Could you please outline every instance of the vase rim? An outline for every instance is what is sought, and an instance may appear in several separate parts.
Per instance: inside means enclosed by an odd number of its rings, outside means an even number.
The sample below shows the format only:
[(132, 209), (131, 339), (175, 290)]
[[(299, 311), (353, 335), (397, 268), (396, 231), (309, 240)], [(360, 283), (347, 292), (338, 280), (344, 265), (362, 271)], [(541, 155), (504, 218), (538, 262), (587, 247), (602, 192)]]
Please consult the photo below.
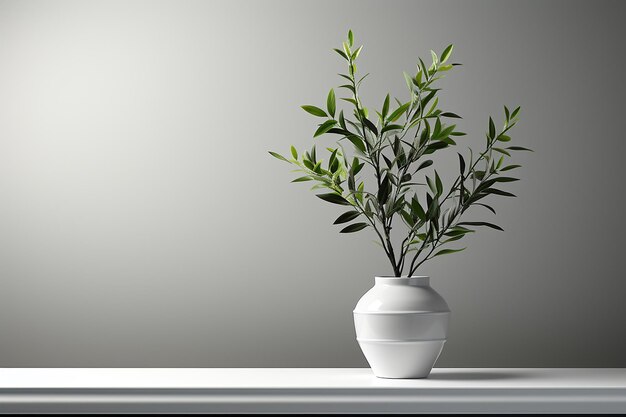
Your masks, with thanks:
[(375, 276), (375, 283), (379, 284), (392, 285), (411, 285), (416, 286), (425, 285), (429, 285), (430, 277), (428, 276), (403, 276), (399, 277), (391, 276)]
[(374, 277), (378, 278), (382, 278), (399, 279), (421, 278), (429, 278), (429, 276), (423, 275), (402, 276), (398, 277), (389, 275), (377, 275)]

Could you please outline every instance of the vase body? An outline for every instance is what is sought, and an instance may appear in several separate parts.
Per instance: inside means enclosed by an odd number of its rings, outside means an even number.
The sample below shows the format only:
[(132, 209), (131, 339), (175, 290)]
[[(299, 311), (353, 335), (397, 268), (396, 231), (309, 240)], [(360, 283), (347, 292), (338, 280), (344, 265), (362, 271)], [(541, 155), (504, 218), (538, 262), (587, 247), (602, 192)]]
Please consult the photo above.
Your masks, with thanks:
[(374, 374), (382, 378), (423, 378), (427, 377), (439, 356), (446, 340), (450, 313), (449, 307), (443, 298), (430, 286), (429, 277), (419, 276), (417, 277), (375, 277), (375, 284), (358, 302), (353, 313), (357, 340)]

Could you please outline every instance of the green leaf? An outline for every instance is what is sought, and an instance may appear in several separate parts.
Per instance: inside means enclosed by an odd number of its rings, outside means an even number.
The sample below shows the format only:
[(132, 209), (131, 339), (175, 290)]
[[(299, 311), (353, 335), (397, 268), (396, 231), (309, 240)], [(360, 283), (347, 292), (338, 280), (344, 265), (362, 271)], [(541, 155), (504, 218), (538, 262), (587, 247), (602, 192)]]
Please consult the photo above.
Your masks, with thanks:
[(410, 75), (405, 72), (403, 72), (403, 73), (407, 87), (409, 90), (409, 91), (413, 92), (413, 85), (415, 82), (411, 77)]
[(454, 113), (450, 112), (445, 112), (440, 115), (441, 117), (454, 118), (462, 119), (462, 117)]
[(347, 129), (347, 128), (344, 116), (343, 110), (341, 110), (339, 114), (338, 120), (340, 125), (344, 130)]
[(333, 50), (335, 51), (346, 60), (349, 61), (349, 59), (347, 55), (346, 55), (344, 51), (340, 50), (341, 49), (334, 48)]
[(378, 191), (377, 196), (378, 200), (381, 205), (386, 203), (388, 199), (391, 192), (391, 186), (389, 178), (386, 174), (385, 177), (382, 179), (380, 187)]
[(314, 137), (317, 137), (327, 132), (335, 126), (337, 122), (334, 120), (327, 120), (327, 121), (321, 124), (314, 134)]
[(337, 170), (339, 165), (339, 161), (336, 156), (338, 151), (338, 149), (334, 149), (331, 154), (328, 161), (328, 169), (334, 174)]
[(480, 183), (480, 185), (476, 187), (475, 192), (476, 193), (482, 192), (484, 190), (490, 187), (494, 184), (495, 184), (495, 179), (493, 178), (484, 181)]
[(340, 77), (344, 78), (350, 82), (352, 82), (352, 78), (349, 76), (345, 74), (341, 74), (341, 73), (337, 75), (342, 76)]
[(271, 155), (278, 159), (286, 162), (291, 163), (290, 161), (283, 156), (277, 153), (270, 151), (268, 151)]
[(494, 178), (495, 183), (496, 182), (503, 182), (503, 183), (519, 181), (519, 179), (518, 178), (508, 177), (498, 177)]
[(411, 203), (411, 209), (412, 213), (416, 215), (421, 221), (425, 221), (426, 219), (426, 214), (416, 197), (413, 197)]
[(401, 214), (405, 222), (411, 227), (413, 227), (415, 223), (413, 219), (409, 213), (405, 210), (403, 210), (402, 209)]
[(390, 114), (389, 119), (388, 117), (389, 122), (393, 122), (397, 120), (408, 108), (410, 105), (410, 101), (406, 103), (401, 105), (400, 107)]
[(455, 236), (449, 237), (449, 238), (442, 241), (441, 240), (441, 244), (444, 244), (459, 240), (463, 238), (465, 236), (462, 234), (460, 234)]
[(447, 127), (440, 132), (438, 136), (440, 137), (437, 137), (441, 140), (447, 139), (453, 132), (456, 127), (456, 125), (452, 125)]
[(354, 175), (351, 171), (348, 176), (348, 189), (352, 192), (356, 191), (355, 190), (355, 180)]
[(352, 135), (352, 133), (346, 129), (334, 127), (327, 132), (337, 134), (344, 136)]
[(356, 218), (361, 214), (357, 211), (349, 211), (344, 213), (337, 218), (333, 224), (340, 224), (348, 222)]
[(354, 42), (353, 32), (350, 29), (348, 33), (348, 38), (349, 46), (352, 47)]
[(504, 156), (501, 156), (498, 161), (495, 167), (496, 171), (501, 167), (504, 160)]
[(469, 229), (463, 228), (455, 228), (443, 234), (446, 236), (452, 237), (457, 236), (462, 236), (468, 233), (473, 233), (474, 231)]
[(492, 194), (510, 197), (515, 197), (517, 196), (513, 194), (508, 192), (497, 189), (492, 188), (488, 188), (483, 191), (487, 194)]
[(338, 194), (334, 193), (327, 193), (325, 194), (317, 194), (317, 198), (318, 197), (323, 200), (332, 203), (342, 205), (351, 205), (351, 203), (345, 199), (345, 198)]
[(502, 134), (497, 137), (498, 142), (499, 141), (504, 142), (509, 142), (511, 140), (510, 136), (503, 134)]
[(390, 124), (386, 126), (381, 130), (381, 134), (388, 132), (386, 131), (395, 130), (401, 130), (405, 127), (404, 126), (396, 124)]
[(291, 181), (292, 183), (303, 182), (314, 180), (311, 177), (307, 176), (303, 176), (298, 178), (297, 178)]
[[(427, 112), (426, 112), (425, 116), (427, 116), (431, 115), (436, 108), (438, 104), (438, 96), (433, 102), (431, 106)], [(439, 120), (438, 118), (437, 120)]]
[(428, 167), (434, 164), (432, 160), (426, 160), (420, 164), (415, 172), (416, 172), (420, 170)]
[(390, 96), (391, 95), (387, 94), (383, 104), (382, 111), (383, 120), (384, 120), (388, 113), (389, 109)]
[(437, 142), (435, 142), (428, 145), (425, 150), (423, 154), (431, 154), (438, 150), (448, 147), (448, 143), (441, 141)]
[(500, 171), (504, 172), (505, 171), (513, 170), (514, 169), (522, 167), (520, 166), (522, 165), (517, 165), (513, 164), (515, 165), (510, 165), (503, 168)]
[(389, 169), (393, 169), (392, 168), (395, 163), (395, 159), (393, 162), (386, 156), (387, 155), (381, 154), (386, 164)]
[(367, 118), (365, 117), (363, 120), (364, 125), (372, 132), (376, 135), (378, 135), (378, 130), (376, 126)]
[(433, 139), (438, 138), (440, 134), (442, 126), (441, 123), (440, 118), (437, 118), (436, 120), (435, 127), (434, 127), (432, 135)]
[[(360, 183), (357, 188), (357, 192), (355, 196), (358, 201), (362, 204), (363, 202), (363, 198), (364, 182), (360, 182)], [(364, 164), (359, 165), (362, 167)]]
[(344, 49), (344, 52), (347, 53), (345, 54), (349, 56), (351, 55), (350, 48), (346, 42), (343, 42), (342, 45)]
[(426, 179), (428, 186), (433, 193), (436, 194), (437, 192), (435, 184), (433, 182), (429, 176), (426, 176)]
[(489, 135), (490, 139), (491, 139), (495, 138), (496, 132), (496, 128), (492, 118), (490, 116), (489, 121)]
[(368, 223), (355, 223), (346, 227), (339, 232), (342, 233), (350, 233), (357, 232), (364, 229), (364, 228), (368, 227)]
[(520, 111), (520, 109), (522, 108), (518, 107), (511, 113), (511, 119), (515, 119), (518, 115)]
[(438, 252), (434, 255), (432, 256), (433, 258), (437, 256), (442, 255), (450, 254), (460, 252), (466, 249), (467, 248), (464, 248), (460, 249), (443, 249)]
[(362, 45), (353, 52), (351, 58), (353, 61), (357, 59), (360, 54), (361, 51), (363, 47), (363, 45)]
[(509, 146), (511, 147), (507, 147), (507, 149), (517, 151), (527, 151), (534, 152), (533, 150), (528, 148), (517, 146)]
[(315, 106), (311, 105), (304, 105), (300, 107), (307, 112), (315, 116), (320, 117), (328, 117), (328, 116), (325, 111)]
[(461, 222), (456, 225), (461, 225), (480, 226), (484, 226), (489, 227), (496, 230), (503, 231), (503, 229), (499, 226), (492, 223), (484, 222)]
[(441, 195), (443, 192), (443, 186), (442, 181), (436, 170), (435, 171), (435, 179), (436, 183), (437, 195)]
[(425, 109), (425, 108), (432, 98), (436, 96), (437, 91), (436, 89), (432, 89), (427, 96), (422, 99), (420, 103), (420, 105), (421, 109)]
[(460, 153), (458, 153), (460, 169), (461, 175), (464, 175), (465, 169), (466, 166), (465, 161), (463, 157)]
[(333, 89), (331, 89), (328, 94), (327, 101), (327, 108), (330, 115), (334, 118), (335, 114), (336, 106), (335, 94)]
[(491, 206), (481, 203), (474, 203), (477, 205), (482, 206), (488, 209), (494, 214), (496, 214), (495, 208), (494, 210)]
[(491, 148), (495, 151), (508, 156), (510, 157), (511, 156), (509, 152), (503, 149), (495, 147)]
[(365, 153), (366, 148), (364, 143), (361, 139), (361, 138), (355, 135), (351, 135), (346, 137), (355, 147), (363, 153)]
[(292, 145), (290, 149), (292, 155), (295, 160), (298, 160), (298, 154), (296, 148)]
[(432, 50), (430, 50), (433, 64), (434, 65), (438, 64), (439, 60), (436, 53)]
[(481, 180), (482, 180), (485, 174), (485, 171), (477, 170), (478, 171), (473, 171), (473, 175), (476, 179)]
[(420, 147), (427, 143), (429, 139), (431, 131), (430, 126), (430, 125), (427, 120), (425, 121), (424, 122), (424, 127), (420, 135), (419, 144)]
[(425, 64), (421, 58), (418, 58), (419, 62), (419, 65), (423, 74), (424, 74), (425, 79), (428, 79), (429, 75), (428, 69), (427, 68)]
[[(418, 66), (418, 71), (415, 77), (411, 80), (414, 85), (421, 89), (423, 85), (422, 78), (422, 74), (423, 76), (421, 69), (420, 71)], [(408, 88), (411, 90), (412, 92), (412, 88)]]
[(442, 64), (446, 62), (449, 58), (453, 50), (454, 46), (455, 45), (451, 44), (445, 48), (441, 55), (440, 61)]

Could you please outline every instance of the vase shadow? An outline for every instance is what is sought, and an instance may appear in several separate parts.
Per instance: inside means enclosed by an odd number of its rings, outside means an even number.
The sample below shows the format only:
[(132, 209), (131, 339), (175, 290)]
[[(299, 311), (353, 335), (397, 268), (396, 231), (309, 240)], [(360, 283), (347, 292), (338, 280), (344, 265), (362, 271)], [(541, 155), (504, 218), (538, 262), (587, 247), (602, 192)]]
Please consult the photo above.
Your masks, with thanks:
[(487, 370), (485, 371), (476, 370), (466, 372), (454, 371), (441, 371), (430, 374), (427, 379), (434, 380), (457, 381), (484, 380), (495, 380), (514, 379), (525, 378), (523, 374), (512, 372), (495, 372)]

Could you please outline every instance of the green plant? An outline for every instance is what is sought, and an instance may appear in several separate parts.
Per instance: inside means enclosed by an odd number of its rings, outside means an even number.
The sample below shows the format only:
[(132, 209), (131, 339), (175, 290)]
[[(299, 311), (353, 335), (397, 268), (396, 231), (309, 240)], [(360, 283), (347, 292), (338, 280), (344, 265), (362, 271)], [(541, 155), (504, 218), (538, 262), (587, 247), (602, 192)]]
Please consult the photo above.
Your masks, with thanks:
[[(521, 166), (505, 163), (512, 151), (531, 150), (518, 146), (508, 146), (511, 139), (507, 132), (517, 124), (520, 108), (511, 111), (504, 106), (504, 125), (499, 131), (490, 116), (484, 150), (475, 156), (470, 147), (468, 158), (458, 153), (459, 173), (450, 187), (446, 188), (429, 156), (457, 144), (453, 138), (465, 135), (446, 121), (461, 118), (457, 114), (439, 109), (438, 89), (433, 84), (460, 63), (448, 63), (454, 46), (450, 44), (439, 56), (431, 50), (432, 62), (428, 67), (420, 57), (415, 77), (404, 74), (411, 98), (404, 103), (396, 99), (393, 107), (388, 93), (374, 120), (360, 99), (359, 89), (366, 76), (357, 77), (356, 61), (363, 47), (354, 48), (353, 34), (350, 30), (342, 49), (333, 49), (348, 63), (348, 74), (338, 74), (348, 82), (338, 87), (349, 92), (349, 96), (341, 99), (351, 105), (353, 120), (337, 109), (337, 101), (333, 88), (328, 94), (325, 109), (311, 105), (301, 106), (305, 111), (324, 120), (313, 134), (314, 138), (327, 134), (338, 134), (337, 147), (326, 148), (330, 155), (324, 167), (314, 144), (311, 150), (300, 153), (291, 145), (291, 158), (271, 151), (271, 155), (296, 166), (304, 174), (292, 182), (314, 181), (313, 190), (324, 189), (328, 192), (317, 194), (322, 200), (350, 208), (335, 220), (334, 224), (351, 223), (341, 229), (340, 233), (352, 233), (371, 227), (391, 264), (395, 276), (401, 276), (406, 269), (409, 277), (425, 262), (437, 256), (461, 251), (466, 248), (448, 248), (449, 244), (458, 241), (479, 226), (502, 230), (498, 225), (482, 221), (459, 221), (471, 207), (481, 207), (495, 214), (495, 210), (482, 201), (487, 196), (516, 196), (495, 186), (519, 180), (504, 174)], [(400, 242), (393, 243), (392, 234), (398, 218), (407, 226)], [(363, 176), (371, 173), (372, 188), (367, 187)], [(342, 144), (350, 142), (352, 152), (349, 156)], [(426, 182), (415, 182), (419, 174)]]

